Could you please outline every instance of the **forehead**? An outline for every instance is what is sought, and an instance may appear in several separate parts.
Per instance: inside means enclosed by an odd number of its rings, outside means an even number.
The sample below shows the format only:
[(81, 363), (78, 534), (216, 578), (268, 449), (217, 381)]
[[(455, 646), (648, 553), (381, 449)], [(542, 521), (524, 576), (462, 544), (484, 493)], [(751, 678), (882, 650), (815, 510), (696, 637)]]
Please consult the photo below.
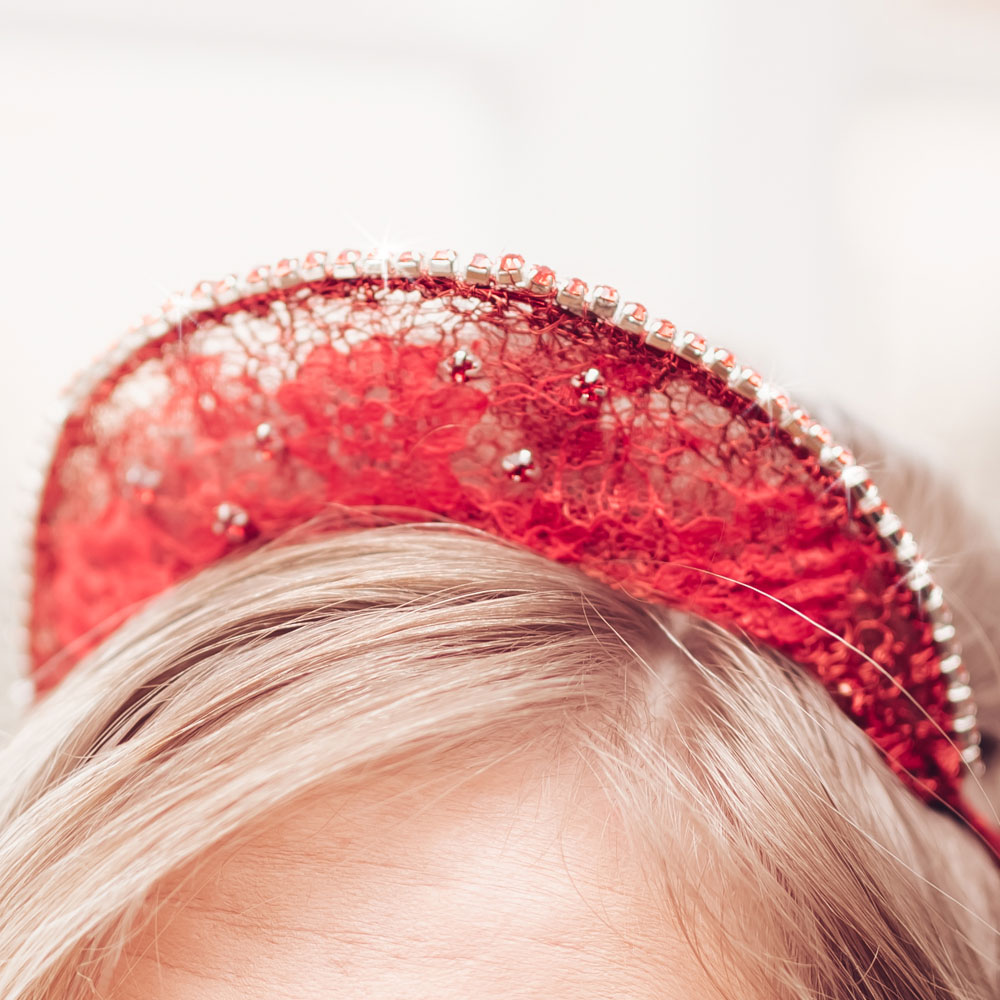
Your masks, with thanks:
[(601, 789), (576, 766), (518, 759), (481, 773), (411, 773), (383, 779), (348, 795), (327, 790), (316, 793), (206, 861), (188, 883), (178, 886), (149, 929), (131, 944), (114, 996), (119, 1000), (264, 1000), (357, 997), (392, 1000), (595, 997), (676, 998), (713, 995), (679, 932), (663, 920), (627, 848), (618, 819)]

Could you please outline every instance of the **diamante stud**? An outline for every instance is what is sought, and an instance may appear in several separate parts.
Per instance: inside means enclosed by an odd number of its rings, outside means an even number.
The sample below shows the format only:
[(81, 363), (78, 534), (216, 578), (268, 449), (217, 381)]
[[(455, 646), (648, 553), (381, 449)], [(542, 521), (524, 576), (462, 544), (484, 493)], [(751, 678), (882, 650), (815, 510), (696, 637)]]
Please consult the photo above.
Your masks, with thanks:
[(481, 361), (474, 355), (463, 348), (456, 351), (441, 364), (446, 376), (456, 383), (463, 383), (479, 374), (482, 367)]
[(228, 502), (223, 502), (216, 508), (213, 532), (217, 534), (225, 534), (230, 541), (240, 542), (246, 540), (254, 533), (248, 514), (243, 508)]
[(592, 367), (579, 374), (573, 376), (570, 381), (573, 387), (577, 389), (580, 402), (590, 405), (597, 405), (607, 394), (607, 386), (597, 367)]
[(502, 461), (502, 468), (509, 478), (518, 482), (537, 478), (538, 470), (532, 453), (529, 449), (523, 448), (506, 456)]

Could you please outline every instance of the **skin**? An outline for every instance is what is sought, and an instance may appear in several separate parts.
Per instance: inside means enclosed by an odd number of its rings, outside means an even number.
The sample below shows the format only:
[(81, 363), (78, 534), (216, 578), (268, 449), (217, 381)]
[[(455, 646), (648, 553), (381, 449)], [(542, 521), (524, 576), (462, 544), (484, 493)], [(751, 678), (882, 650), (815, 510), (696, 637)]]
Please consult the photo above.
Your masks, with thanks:
[[(602, 790), (576, 766), (510, 758), (485, 772), (470, 771), (456, 788), (456, 771), (397, 775), (349, 796), (327, 790), (307, 797), (279, 817), (215, 853), (161, 908), (153, 925), (132, 943), (117, 977), (112, 1000), (472, 1000), (597, 1000), (601, 998), (674, 1000), (717, 997), (682, 937), (658, 913)], [(179, 887), (164, 885), (161, 896)]]

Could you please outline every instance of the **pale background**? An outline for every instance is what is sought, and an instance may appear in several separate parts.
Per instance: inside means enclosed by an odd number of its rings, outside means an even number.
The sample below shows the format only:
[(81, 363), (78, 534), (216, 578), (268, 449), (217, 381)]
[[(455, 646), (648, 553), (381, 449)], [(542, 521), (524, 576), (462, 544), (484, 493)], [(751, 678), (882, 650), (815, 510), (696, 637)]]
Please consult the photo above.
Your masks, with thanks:
[[(1000, 372), (998, 368), (1000, 240), (1000, 5), (996, 0), (690, 0), (407, 2), (180, 0), (157, 4), (120, 0), (0, 0), (0, 455), (0, 597), (4, 627), (0, 680), (14, 676), (21, 654), (17, 604), (20, 542), (29, 527), (22, 484), (43, 463), (44, 416), (71, 375), (173, 289), (317, 248), (386, 245), (520, 252), (565, 274), (612, 283), (661, 314), (728, 346), (794, 392), (837, 398), (932, 455), (1000, 523)], [(0, 727), (10, 724), (12, 708), (0, 705)]]

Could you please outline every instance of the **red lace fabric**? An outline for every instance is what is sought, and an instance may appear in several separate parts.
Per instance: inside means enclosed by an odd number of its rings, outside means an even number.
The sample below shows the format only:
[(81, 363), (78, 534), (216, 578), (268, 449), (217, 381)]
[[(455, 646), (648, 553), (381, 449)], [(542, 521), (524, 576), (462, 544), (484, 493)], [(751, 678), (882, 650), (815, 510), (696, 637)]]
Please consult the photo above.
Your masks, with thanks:
[[(268, 292), (204, 314), (143, 347), (96, 385), (65, 424), (42, 500), (38, 528), (30, 645), (38, 691), (52, 688), (75, 662), (151, 597), (236, 548), (273, 538), (336, 505), (390, 505), (465, 522), (566, 563), (638, 596), (696, 613), (781, 651), (819, 676), (839, 705), (878, 743), (893, 770), (922, 798), (954, 796), (962, 766), (958, 752), (934, 724), (947, 730), (950, 717), (932, 636), (892, 556), (849, 502), (845, 489), (759, 410), (700, 367), (639, 345), (632, 336), (514, 289), (478, 288), (429, 278), (319, 282), (289, 290)], [(818, 626), (831, 630), (889, 671), (881, 673)], [(926, 708), (927, 716), (899, 692), (894, 678)]]

